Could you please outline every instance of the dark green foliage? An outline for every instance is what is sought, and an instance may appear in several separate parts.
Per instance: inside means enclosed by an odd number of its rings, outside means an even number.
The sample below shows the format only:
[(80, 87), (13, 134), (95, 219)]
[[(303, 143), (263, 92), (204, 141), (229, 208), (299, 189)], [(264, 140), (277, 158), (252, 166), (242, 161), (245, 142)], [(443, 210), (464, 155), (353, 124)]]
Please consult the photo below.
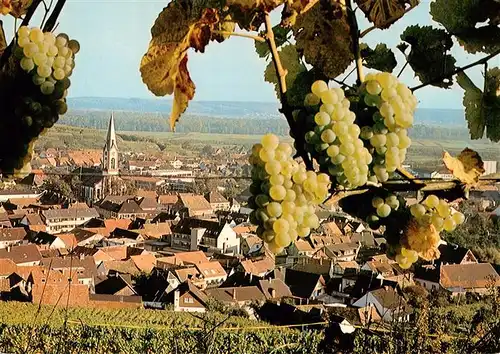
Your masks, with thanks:
[[(455, 64), (456, 60), (448, 53), (453, 45), (452, 39), (450, 34), (443, 30), (433, 28), (430, 26), (424, 26), (414, 25), (406, 28), (401, 36), (401, 40), (410, 44), (411, 50), (407, 58), (411, 67), (419, 78), (421, 82), (426, 83), (451, 72), (455, 69)], [(432, 84), (443, 88), (450, 88), (453, 83), (452, 79), (443, 79)]]
[(394, 54), (390, 48), (388, 48), (386, 44), (382, 43), (377, 44), (376, 49), (372, 49), (366, 44), (362, 43), (360, 46), (361, 52), (361, 56), (363, 57), (366, 67), (378, 70), (392, 73), (394, 69), (397, 65), (397, 62)]
[(456, 36), (464, 49), (470, 53), (475, 53), (479, 52), (492, 53), (500, 48), (500, 29), (498, 25), (498, 15), (500, 12), (500, 2), (493, 0), (438, 0), (430, 4), (431, 14), (434, 20), (444, 26), (448, 32)]

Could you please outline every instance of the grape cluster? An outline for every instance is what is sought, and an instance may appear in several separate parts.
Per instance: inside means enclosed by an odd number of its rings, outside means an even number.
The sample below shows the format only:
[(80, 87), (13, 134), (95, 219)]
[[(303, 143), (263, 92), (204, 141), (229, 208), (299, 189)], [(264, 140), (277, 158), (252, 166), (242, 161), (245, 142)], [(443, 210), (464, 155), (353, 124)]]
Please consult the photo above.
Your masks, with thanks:
[(68, 39), (68, 35), (62, 34), (56, 36), (51, 32), (44, 33), (38, 28), (29, 28), (25, 26), (21, 26), (18, 31), (16, 44), (13, 57), (16, 68), (10, 72), (12, 76), (11, 87), (8, 93), (2, 98), (2, 117), (0, 117), (0, 130), (5, 134), (9, 133), (9, 139), (0, 139), (0, 170), (3, 176), (21, 178), (29, 173), (34, 141), (48, 128), (52, 127), (61, 115), (67, 112), (66, 94), (71, 83), (69, 79), (74, 67), (74, 56), (79, 50), (79, 45), (77, 41)]
[[(32, 75), (32, 79), (34, 84), (40, 87), (40, 91), (45, 95), (51, 95), (56, 89), (56, 83), (61, 82), (71, 75), (74, 68), (74, 56), (79, 50), (79, 43), (75, 40), (69, 40), (67, 35), (61, 34), (56, 37), (52, 32), (43, 32), (38, 28), (29, 29), (26, 25), (19, 28), (17, 44), (22, 50), (23, 56), (20, 61), (21, 68)], [(68, 86), (62, 89), (63, 93), (69, 87), (69, 80), (66, 80), (62, 86)]]
[(428, 260), (439, 258), (439, 252), (438, 247), (441, 240), (439, 232), (443, 230), (448, 231), (453, 231), (457, 225), (461, 224), (466, 220), (462, 213), (453, 211), (445, 200), (441, 199), (434, 195), (429, 195), (422, 203), (415, 204), (410, 207), (411, 218), (404, 232), (404, 236), (401, 241), (401, 245), (397, 247), (395, 259), (402, 268), (406, 269), (416, 262), (419, 257)]
[(373, 157), (370, 180), (384, 182), (389, 179), (389, 174), (399, 168), (406, 158), (406, 150), (411, 144), (411, 140), (408, 136), (407, 131), (413, 124), (413, 115), (418, 101), (409, 88), (392, 75), (388, 73), (383, 72), (375, 74), (368, 74), (364, 83), (361, 88), (361, 97), (366, 106), (375, 108), (371, 120), (365, 121), (361, 129), (360, 137), (367, 142)]
[(456, 226), (461, 224), (465, 221), (465, 217), (462, 213), (453, 211), (453, 210), (445, 200), (441, 199), (434, 195), (429, 195), (423, 202), (412, 205), (410, 209), (412, 215), (417, 219), (432, 224), (436, 229), (439, 232), (443, 230), (450, 232), (455, 230)]
[(312, 229), (319, 227), (319, 220), (316, 214), (316, 206), (324, 201), (328, 195), (330, 179), (328, 175), (306, 170), (305, 166), (295, 161), (292, 156), (292, 148), (289, 144), (280, 142), (276, 135), (268, 134), (262, 138), (261, 143), (253, 146), (249, 160), (252, 166), (252, 176), (253, 182), (250, 187), (252, 196), (249, 200), (249, 207), (254, 209), (250, 215), (251, 222), (258, 225), (257, 232), (258, 236), (264, 240), (273, 252), (279, 253), (299, 237), (307, 237)]
[(346, 98), (343, 90), (339, 88), (329, 89), (326, 82), (320, 80), (313, 83), (311, 87), (311, 93), (306, 96), (306, 104), (322, 103), (314, 118), (314, 128), (306, 133), (305, 140), (310, 147), (311, 152), (321, 166), (322, 170), (327, 171), (330, 176), (334, 177), (339, 185), (352, 188), (366, 184), (368, 177), (369, 165), (372, 161), (372, 157), (369, 151), (364, 145), (363, 141), (359, 138), (361, 129), (355, 122), (356, 116), (350, 109), (350, 101)]

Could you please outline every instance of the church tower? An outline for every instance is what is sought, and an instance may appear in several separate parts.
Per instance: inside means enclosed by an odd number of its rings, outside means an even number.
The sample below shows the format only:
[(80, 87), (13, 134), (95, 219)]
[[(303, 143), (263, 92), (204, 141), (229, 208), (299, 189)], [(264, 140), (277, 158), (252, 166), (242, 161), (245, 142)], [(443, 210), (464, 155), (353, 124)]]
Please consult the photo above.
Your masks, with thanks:
[(103, 174), (108, 175), (118, 175), (119, 171), (118, 160), (118, 150), (115, 132), (114, 119), (113, 113), (111, 113), (105, 146), (103, 147), (102, 166)]

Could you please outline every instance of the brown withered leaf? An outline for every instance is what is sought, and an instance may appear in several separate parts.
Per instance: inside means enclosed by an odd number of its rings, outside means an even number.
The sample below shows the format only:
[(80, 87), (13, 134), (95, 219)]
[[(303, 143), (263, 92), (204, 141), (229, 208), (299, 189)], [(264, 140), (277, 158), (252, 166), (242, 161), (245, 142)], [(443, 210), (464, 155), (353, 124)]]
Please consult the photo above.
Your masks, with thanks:
[(462, 182), (467, 184), (472, 185), (478, 182), (479, 177), (485, 172), (484, 164), (481, 158), (478, 153), (473, 150), (466, 148), (456, 158), (452, 157), (449, 153), (445, 151), (443, 155), (443, 161), (445, 165), (456, 178)]
[(295, 24), (292, 28), (296, 41), (296, 48), (299, 53), (304, 55), (305, 61), (322, 72), (329, 78), (334, 78), (343, 73), (354, 59), (351, 47), (352, 41), (350, 33), (350, 27), (347, 20), (347, 15), (337, 3), (322, 4), (322, 2), (318, 2), (308, 11), (302, 15), (298, 16)]
[(412, 8), (418, 5), (420, 1), (418, 0), (355, 0), (359, 7), (364, 13), (367, 18), (378, 28), (384, 29), (388, 27), (404, 15), (408, 8)]
[(187, 50), (193, 47), (196, 51), (204, 52), (205, 47), (213, 38), (212, 33), (219, 20), (218, 10), (210, 7), (210, 2), (199, 0), (176, 0), (171, 2), (160, 14), (151, 30), (152, 36), (147, 53), (143, 56), (140, 66), (141, 76), (148, 89), (157, 96), (161, 96), (174, 94), (174, 98), (170, 121), (171, 129), (175, 130), (175, 125), (181, 115), (186, 109), (195, 92), (195, 86), (190, 77), (187, 68)]
[(25, 14), (32, 3), (32, 0), (13, 0), (11, 1), (12, 7), (12, 9), (10, 13), (13, 17), (19, 18), (23, 16)]

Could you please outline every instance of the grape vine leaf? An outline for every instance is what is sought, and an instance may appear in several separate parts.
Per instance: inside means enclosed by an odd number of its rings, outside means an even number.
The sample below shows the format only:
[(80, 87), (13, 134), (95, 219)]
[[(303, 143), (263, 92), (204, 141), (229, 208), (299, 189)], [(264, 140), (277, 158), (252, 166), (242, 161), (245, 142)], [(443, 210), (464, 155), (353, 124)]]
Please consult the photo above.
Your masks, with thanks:
[(500, 2), (493, 0), (436, 0), (430, 4), (430, 10), (433, 20), (444, 26), (448, 32), (457, 37), (459, 43), (463, 46), (466, 51), (473, 54), (478, 52), (491, 53), (500, 49)]
[(354, 59), (352, 48), (352, 39), (346, 12), (342, 10), (341, 5), (337, 3), (325, 5), (321, 2), (318, 2), (307, 12), (297, 17), (296, 22), (292, 28), (295, 37), (298, 54), (303, 55), (306, 62), (311, 65), (320, 70), (329, 78), (334, 78), (343, 73)]
[(384, 29), (387, 28), (399, 19), (404, 16), (405, 13), (415, 7), (419, 4), (419, 0), (355, 0), (355, 1), (368, 19), (371, 22), (378, 28)]
[(447, 169), (449, 169), (456, 178), (465, 184), (472, 185), (478, 182), (479, 177), (485, 172), (483, 160), (477, 152), (466, 147), (456, 158), (452, 157), (448, 152), (444, 151), (443, 157), (443, 161)]
[[(411, 50), (407, 58), (410, 65), (421, 82), (428, 82), (444, 75), (455, 70), (456, 59), (447, 52), (452, 48), (453, 44), (451, 36), (444, 30), (432, 28), (431, 26), (424, 26), (414, 25), (406, 28), (400, 38), (411, 46)], [(446, 79), (433, 83), (432, 85), (444, 88), (450, 88), (453, 83), (453, 79)]]
[(7, 42), (5, 36), (5, 34), (3, 28), (3, 23), (0, 19), (0, 56), (1, 58), (2, 54), (6, 48), (7, 46)]
[[(217, 25), (217, 30), (225, 32), (230, 33), (234, 32), (236, 25), (234, 21), (232, 19), (230, 14), (227, 14)], [(218, 33), (214, 33), (213, 35), (213, 39), (220, 43), (229, 38), (231, 36), (228, 34)]]
[(390, 48), (388, 48), (386, 44), (380, 43), (374, 48), (376, 49), (372, 49), (366, 44), (361, 42), (360, 48), (362, 56), (365, 62), (365, 66), (369, 68), (374, 69), (385, 72), (392, 72), (397, 65), (396, 57)]
[[(279, 47), (286, 43), (289, 34), (292, 28), (285, 28), (279, 24), (273, 27), (273, 31), (275, 39), (276, 46)], [(267, 57), (270, 53), (269, 46), (267, 42), (263, 42), (255, 41), (255, 48), (258, 55), (262, 58)]]
[(486, 137), (495, 142), (500, 141), (500, 68), (493, 68), (488, 71), (485, 76), (485, 81), (486, 93), (479, 89), (465, 73), (459, 73), (457, 76), (457, 82), (465, 91), (463, 101), (465, 108), (465, 115), (472, 139), (482, 139), (486, 130)]
[[(303, 72), (307, 70), (305, 66), (300, 62), (299, 55), (296, 49), (295, 45), (286, 45), (281, 48), (279, 52), (280, 59), (284, 68), (287, 70), (287, 74), (285, 78), (287, 86), (287, 88), (293, 87), (298, 75)], [(280, 91), (278, 83), (279, 78), (277, 76), (273, 61), (270, 61), (266, 68), (264, 75), (265, 82), (273, 83), (275, 85), (275, 89), (278, 99), (280, 99)], [(302, 105), (305, 94), (301, 99), (300, 103)], [(298, 102), (288, 102), (292, 105)], [(308, 88), (311, 86), (309, 84)]]
[(194, 96), (195, 86), (190, 77), (187, 68), (187, 50), (193, 47), (196, 51), (204, 52), (205, 47), (213, 37), (213, 30), (219, 21), (218, 10), (211, 7), (209, 2), (201, 0), (174, 0), (161, 12), (151, 30), (152, 36), (147, 53), (143, 56), (140, 66), (140, 70), (143, 81), (151, 92), (158, 96), (174, 94), (174, 98), (170, 121), (172, 131), (181, 114), (186, 110), (188, 103)]

